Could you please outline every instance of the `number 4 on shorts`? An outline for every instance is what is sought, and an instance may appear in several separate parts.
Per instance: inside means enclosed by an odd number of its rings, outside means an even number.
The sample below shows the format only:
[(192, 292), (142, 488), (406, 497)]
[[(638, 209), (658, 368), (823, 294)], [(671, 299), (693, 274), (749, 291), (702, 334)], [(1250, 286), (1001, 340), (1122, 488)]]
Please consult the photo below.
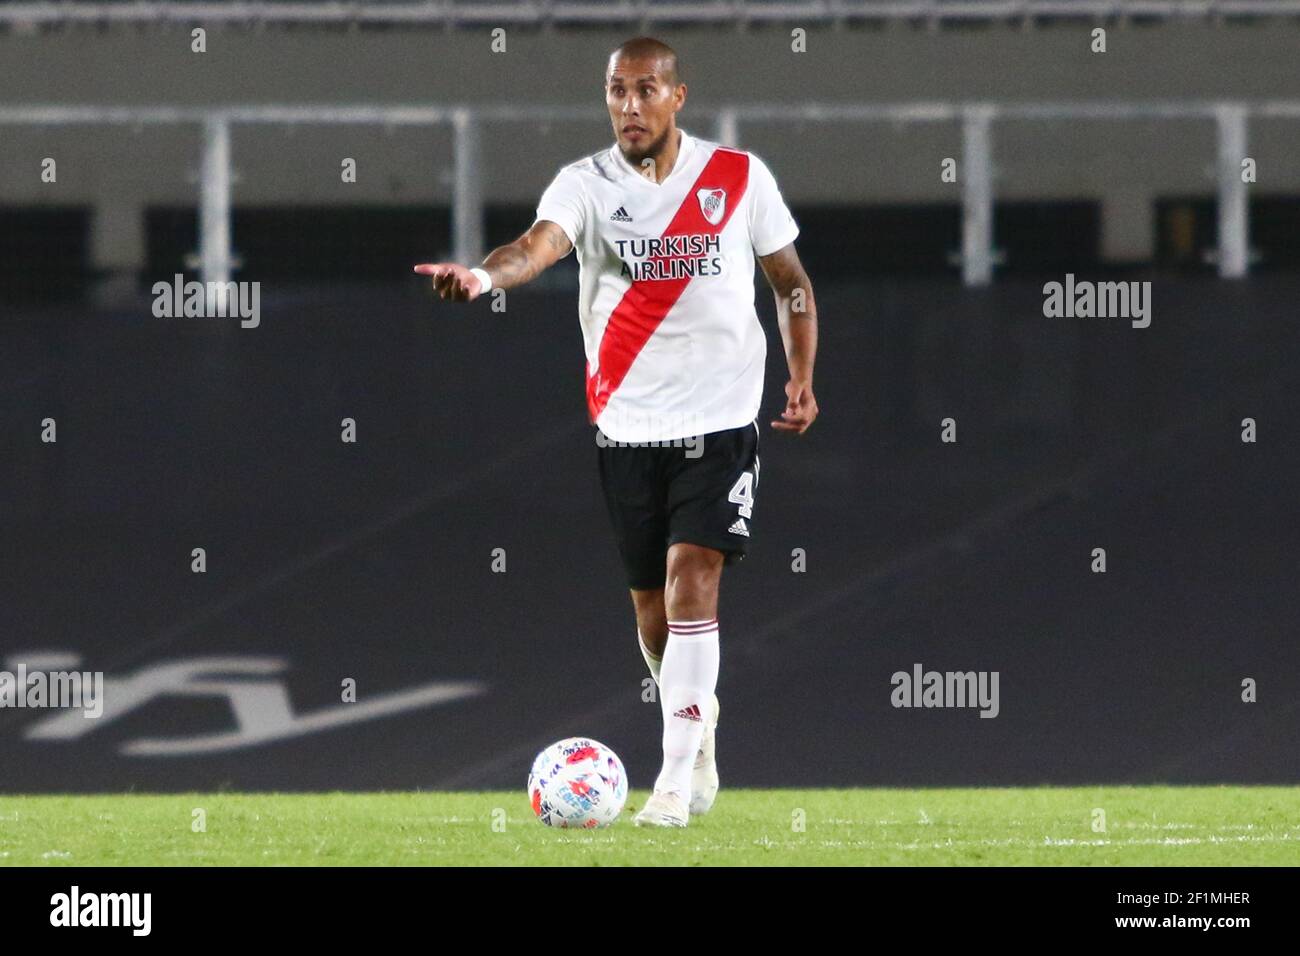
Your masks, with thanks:
[(731, 489), (728, 496), (728, 502), (739, 504), (738, 513), (745, 518), (751, 518), (754, 500), (753, 490), (754, 486), (754, 475), (750, 472), (743, 472)]

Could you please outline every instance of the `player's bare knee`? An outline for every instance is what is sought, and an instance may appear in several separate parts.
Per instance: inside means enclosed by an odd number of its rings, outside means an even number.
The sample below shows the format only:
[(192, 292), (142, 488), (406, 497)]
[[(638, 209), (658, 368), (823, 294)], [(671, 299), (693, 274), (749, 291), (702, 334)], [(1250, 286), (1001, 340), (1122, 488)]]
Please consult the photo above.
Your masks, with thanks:
[(668, 620), (699, 620), (716, 616), (718, 588), (724, 557), (718, 550), (695, 545), (678, 543), (669, 550), (665, 603)]
[(672, 578), (688, 575), (719, 577), (724, 561), (723, 553), (713, 548), (682, 542), (674, 544), (669, 550), (667, 561), (667, 573), (670, 583)]

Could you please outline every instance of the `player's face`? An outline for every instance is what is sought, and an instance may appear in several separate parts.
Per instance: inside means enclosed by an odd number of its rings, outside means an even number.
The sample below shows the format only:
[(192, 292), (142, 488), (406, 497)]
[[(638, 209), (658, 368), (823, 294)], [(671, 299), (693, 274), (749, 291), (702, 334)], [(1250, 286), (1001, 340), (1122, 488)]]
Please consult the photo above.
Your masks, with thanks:
[(637, 164), (644, 158), (658, 156), (674, 127), (674, 117), (684, 100), (685, 84), (674, 86), (664, 81), (657, 60), (616, 60), (610, 65), (605, 86), (606, 98), (613, 129), (619, 148), (630, 162)]

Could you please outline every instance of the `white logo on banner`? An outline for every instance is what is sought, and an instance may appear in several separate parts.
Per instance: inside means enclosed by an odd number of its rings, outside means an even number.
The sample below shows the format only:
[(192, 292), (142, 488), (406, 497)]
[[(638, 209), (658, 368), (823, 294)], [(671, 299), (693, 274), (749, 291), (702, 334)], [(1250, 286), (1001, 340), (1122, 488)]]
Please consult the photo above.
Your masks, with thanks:
[[(121, 753), (131, 756), (188, 756), (228, 751), (274, 742), (480, 695), (486, 691), (486, 684), (476, 681), (435, 681), (402, 690), (366, 696), (361, 701), (330, 706), (295, 715), (284, 681), (279, 677), (288, 667), (288, 662), (281, 658), (253, 656), (203, 656), (163, 662), (142, 668), (124, 677), (105, 676), (102, 717), (86, 721), (80, 711), (59, 711), (28, 726), (24, 736), (31, 740), (75, 740), (165, 697), (216, 698), (228, 700), (236, 729), (198, 735), (139, 738), (122, 744)], [(37, 661), (24, 659), (30, 672)], [(70, 659), (60, 654), (60, 662)]]

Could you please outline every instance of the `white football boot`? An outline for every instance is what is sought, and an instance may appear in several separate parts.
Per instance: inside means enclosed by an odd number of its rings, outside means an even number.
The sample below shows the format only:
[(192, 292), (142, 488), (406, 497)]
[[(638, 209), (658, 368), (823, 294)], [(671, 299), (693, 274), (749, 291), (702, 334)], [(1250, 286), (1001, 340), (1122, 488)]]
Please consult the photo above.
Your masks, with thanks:
[(684, 800), (677, 794), (673, 792), (660, 793), (656, 792), (647, 800), (645, 805), (635, 817), (633, 822), (636, 826), (677, 827), (686, 827), (689, 821), (689, 810)]
[(700, 748), (695, 761), (692, 776), (692, 790), (689, 812), (694, 815), (702, 815), (708, 813), (714, 803), (719, 787), (719, 780), (715, 757), (715, 732), (721, 708), (718, 699), (715, 694), (712, 699), (712, 707), (710, 719), (706, 725)]

